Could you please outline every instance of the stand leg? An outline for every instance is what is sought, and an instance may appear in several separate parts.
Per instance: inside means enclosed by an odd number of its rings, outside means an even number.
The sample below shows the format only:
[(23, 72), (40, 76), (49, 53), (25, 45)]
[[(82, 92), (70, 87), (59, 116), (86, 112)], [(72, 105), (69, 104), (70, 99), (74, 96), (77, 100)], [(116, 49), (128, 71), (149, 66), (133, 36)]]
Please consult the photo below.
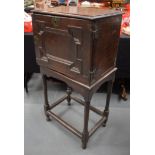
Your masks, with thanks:
[(47, 122), (48, 121), (50, 121), (51, 120), (48, 114), (47, 115), (47, 110), (51, 109), (49, 107), (48, 100), (47, 87), (47, 79), (46, 75), (43, 75), (42, 77), (43, 81), (44, 95), (44, 110)]
[(109, 112), (109, 107), (112, 90), (113, 82), (112, 80), (110, 81), (108, 81), (107, 92), (106, 105), (104, 111), (104, 115), (106, 118), (104, 122), (103, 123), (103, 127), (105, 127), (108, 120)]
[(85, 149), (86, 149), (89, 136), (88, 127), (89, 116), (89, 112), (90, 100), (85, 100), (84, 113), (84, 127), (82, 137), (82, 148)]
[(71, 97), (72, 89), (69, 87), (67, 87), (67, 96), (68, 94), (67, 99), (68, 105), (71, 105), (70, 100), (71, 102)]

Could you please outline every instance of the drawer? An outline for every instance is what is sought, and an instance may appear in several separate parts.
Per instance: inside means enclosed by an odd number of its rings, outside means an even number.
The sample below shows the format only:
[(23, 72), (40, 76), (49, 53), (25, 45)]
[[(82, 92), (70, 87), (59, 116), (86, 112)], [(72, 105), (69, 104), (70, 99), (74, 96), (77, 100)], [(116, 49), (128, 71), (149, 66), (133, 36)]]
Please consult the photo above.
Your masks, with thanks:
[(46, 25), (46, 26), (53, 27), (59, 29), (68, 29), (68, 25), (76, 26), (77, 27), (81, 27), (86, 30), (87, 29), (91, 28), (90, 27), (90, 22), (88, 20), (78, 19), (73, 18), (61, 17), (57, 16), (43, 15), (42, 15), (37, 14), (33, 15), (33, 17), (35, 21), (35, 22), (39, 22)]

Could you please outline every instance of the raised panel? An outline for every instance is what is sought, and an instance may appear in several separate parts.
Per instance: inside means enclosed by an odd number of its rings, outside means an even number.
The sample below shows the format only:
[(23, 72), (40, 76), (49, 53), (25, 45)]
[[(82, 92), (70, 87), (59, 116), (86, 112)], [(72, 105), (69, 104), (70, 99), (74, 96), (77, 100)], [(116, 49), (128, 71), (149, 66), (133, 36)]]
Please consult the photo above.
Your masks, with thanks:
[(70, 61), (73, 61), (74, 59), (74, 51), (73, 53), (74, 47), (72, 46), (74, 46), (71, 36), (69, 35), (67, 31), (61, 30), (59, 30), (52, 28), (47, 27), (43, 30), (45, 30), (45, 32), (42, 38), (43, 42), (43, 47), (46, 53), (49, 55), (53, 56)]
[(64, 30), (46, 26), (46, 23), (42, 22), (41, 22), (37, 20), (37, 24), (39, 28), (38, 30), (39, 30), (37, 34), (36, 35), (38, 38), (38, 49), (40, 60), (48, 62), (48, 66), (53, 69), (58, 70), (63, 73), (69, 73), (82, 74), (83, 63), (81, 49), (82, 44), (83, 40), (82, 31), (82, 27), (77, 27), (69, 25), (68, 26), (68, 30)]

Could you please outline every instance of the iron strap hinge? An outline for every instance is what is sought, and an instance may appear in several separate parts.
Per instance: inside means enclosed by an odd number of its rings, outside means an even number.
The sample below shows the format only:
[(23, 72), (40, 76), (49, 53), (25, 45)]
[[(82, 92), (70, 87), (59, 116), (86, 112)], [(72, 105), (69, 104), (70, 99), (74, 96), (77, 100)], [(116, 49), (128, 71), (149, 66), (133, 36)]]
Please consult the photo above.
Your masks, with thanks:
[(97, 29), (92, 31), (93, 35), (93, 39), (98, 39), (98, 30)]
[(90, 80), (92, 80), (94, 77), (96, 72), (96, 68), (91, 71), (89, 71), (90, 76)]

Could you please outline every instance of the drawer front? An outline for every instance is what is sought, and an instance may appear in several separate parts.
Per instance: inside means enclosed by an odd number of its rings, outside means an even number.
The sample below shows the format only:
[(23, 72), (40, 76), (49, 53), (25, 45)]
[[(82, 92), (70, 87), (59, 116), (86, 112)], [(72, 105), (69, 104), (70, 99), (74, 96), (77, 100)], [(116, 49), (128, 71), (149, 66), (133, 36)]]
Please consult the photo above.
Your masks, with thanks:
[(90, 25), (89, 21), (82, 20), (71, 18), (58, 17), (58, 16), (33, 15), (33, 22), (34, 36), (36, 52), (37, 62), (41, 65), (47, 66), (49, 68), (55, 70), (68, 76), (72, 78), (78, 78), (80, 82), (88, 83), (89, 72), (90, 56), (90, 39), (91, 35), (89, 29)]
[(58, 16), (46, 15), (33, 14), (33, 18), (35, 21), (36, 22), (40, 22), (45, 24), (46, 26), (51, 27), (58, 29), (59, 29), (67, 30), (68, 29), (68, 25), (74, 25), (78, 27), (78, 26), (81, 27), (86, 30), (90, 27), (90, 22), (86, 20), (79, 19), (73, 18), (62, 17)]

